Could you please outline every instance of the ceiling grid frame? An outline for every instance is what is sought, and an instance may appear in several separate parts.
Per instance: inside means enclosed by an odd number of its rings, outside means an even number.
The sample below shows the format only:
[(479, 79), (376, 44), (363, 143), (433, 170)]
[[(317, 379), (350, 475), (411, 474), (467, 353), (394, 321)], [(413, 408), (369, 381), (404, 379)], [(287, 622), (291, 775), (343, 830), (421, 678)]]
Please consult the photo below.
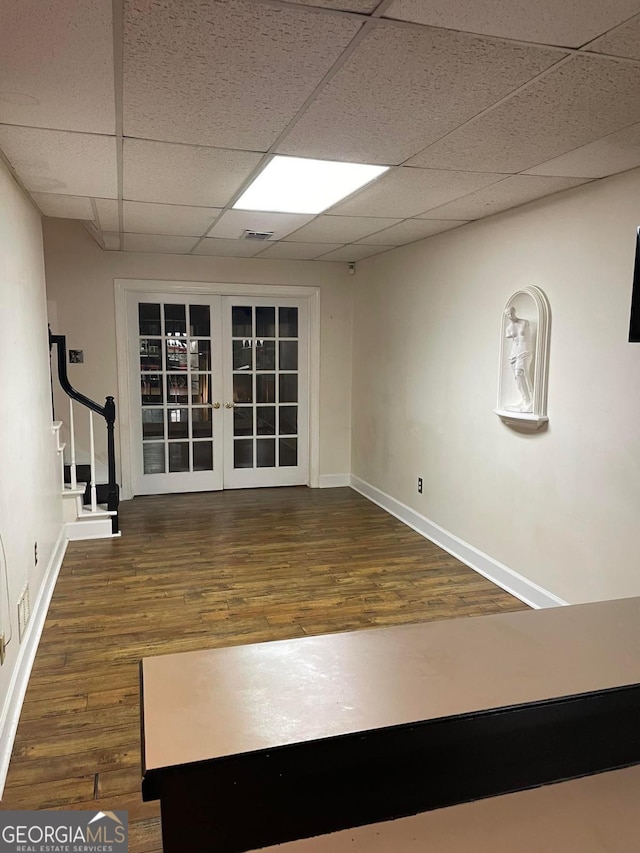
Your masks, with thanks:
[(123, 243), (123, 125), (123, 65), (124, 61), (123, 52), (124, 6), (124, 0), (112, 0), (113, 28), (114, 81), (117, 167), (118, 199), (119, 239), (121, 247)]
[[(207, 249), (219, 249), (229, 256), (233, 256), (232, 247), (240, 240), (226, 236), (221, 239), (216, 236), (215, 230), (237, 199), (289, 136), (300, 120), (336, 76), (349, 62), (369, 35), (380, 29), (441, 30), (476, 38), (485, 43), (517, 46), (555, 52), (559, 59), (473, 115), (466, 118), (453, 128), (397, 163), (388, 163), (392, 168), (383, 176), (348, 197), (348, 203), (361, 199), (364, 209), (350, 215), (340, 210), (341, 202), (312, 218), (293, 231), (283, 233), (259, 246), (252, 256), (261, 257), (277, 256), (277, 244), (283, 244), (282, 257), (315, 254), (314, 250), (290, 248), (296, 243), (306, 246), (317, 245), (321, 253), (315, 259), (328, 258), (332, 255), (342, 256), (350, 251), (355, 255), (370, 249), (386, 251), (399, 245), (407, 245), (406, 240), (400, 242), (403, 236), (419, 234), (433, 229), (433, 236), (437, 233), (440, 208), (445, 212), (449, 205), (452, 212), (443, 222), (455, 222), (454, 227), (461, 227), (468, 222), (528, 203), (535, 184), (543, 194), (541, 198), (563, 190), (554, 188), (562, 184), (561, 178), (573, 180), (575, 185), (602, 178), (619, 171), (640, 166), (640, 118), (634, 106), (629, 112), (629, 121), (623, 126), (619, 125), (620, 112), (610, 111), (611, 116), (617, 123), (612, 125), (608, 113), (601, 125), (594, 125), (598, 134), (591, 139), (588, 132), (589, 124), (577, 125), (576, 137), (586, 140), (578, 144), (570, 140), (572, 147), (554, 156), (544, 156), (536, 163), (531, 162), (531, 154), (527, 152), (527, 166), (515, 169), (516, 161), (498, 180), (486, 185), (486, 189), (473, 189), (436, 206), (425, 196), (425, 210), (400, 217), (392, 213), (367, 213), (367, 193), (396, 170), (410, 170), (423, 173), (434, 169), (447, 172), (453, 176), (457, 173), (474, 173), (476, 165), (463, 164), (452, 169), (451, 163), (442, 166), (411, 162), (437, 143), (444, 141), (488, 116), (522, 94), (578, 57), (589, 57), (594, 68), (593, 75), (596, 85), (606, 77), (609, 68), (623, 66), (640, 67), (640, 55), (636, 55), (630, 41), (636, 24), (640, 22), (640, 0), (634, 13), (598, 32), (595, 36), (580, 44), (575, 40), (570, 47), (556, 43), (550, 44), (513, 38), (509, 36), (475, 32), (469, 29), (442, 26), (391, 17), (396, 0), (384, 0), (369, 11), (361, 11), (374, 3), (352, 1), (351, 5), (361, 9), (331, 8), (331, 0), (326, 0), (327, 5), (317, 6), (292, 0), (244, 0), (227, 0), (220, 6), (251, 6), (311, 13), (317, 16), (349, 19), (359, 24), (358, 29), (348, 43), (297, 109), (295, 113), (280, 130), (266, 151), (255, 151), (257, 163), (238, 185), (223, 207), (212, 203), (201, 204), (160, 201), (148, 202), (143, 198), (125, 196), (126, 180), (126, 139), (124, 132), (125, 74), (123, 42), (126, 19), (125, 7), (128, 2), (133, 3), (137, 0), (97, 0), (108, 4), (111, 10), (113, 35), (113, 75), (115, 114), (115, 135), (73, 127), (53, 127), (51, 121), (47, 127), (40, 127), (29, 122), (29, 109), (25, 107), (25, 119), (19, 123), (15, 119), (20, 113), (21, 103), (9, 100), (11, 120), (6, 121), (6, 113), (2, 110), (3, 94), (11, 96), (11, 92), (3, 93), (0, 81), (0, 148), (13, 136), (19, 141), (9, 145), (9, 153), (0, 151), (0, 159), (7, 164), (12, 174), (28, 195), (30, 190), (36, 194), (43, 194), (41, 200), (49, 214), (64, 217), (88, 212), (79, 204), (83, 195), (91, 207), (93, 221), (84, 220), (87, 230), (103, 250), (114, 251), (116, 237), (122, 251), (125, 243), (154, 246), (153, 251), (162, 251), (163, 237), (174, 238), (174, 245), (186, 246), (185, 237), (180, 237), (178, 218), (171, 234), (163, 235), (158, 233), (126, 231), (125, 200), (137, 204), (141, 209), (146, 205), (151, 216), (151, 205), (157, 206), (157, 222), (170, 222), (171, 209), (184, 207), (187, 218), (189, 209), (193, 209), (191, 220), (198, 222), (197, 210), (221, 208), (203, 233), (193, 237), (193, 243), (187, 254), (208, 254), (198, 250), (199, 245), (205, 248), (205, 240), (210, 240)], [(60, 138), (69, 141), (75, 136), (79, 142), (69, 146), (69, 150), (85, 150), (85, 140), (87, 157), (92, 149), (87, 139), (103, 140), (114, 137), (116, 174), (114, 175), (117, 198), (113, 200), (118, 210), (118, 234), (105, 230), (100, 214), (108, 210), (109, 197), (102, 195), (86, 195), (68, 178), (62, 176), (69, 184), (62, 184), (62, 189), (56, 190), (55, 184), (38, 183), (24, 165), (19, 143), (21, 136), (15, 134), (21, 129), (38, 141), (43, 151), (53, 150), (58, 143), (56, 133), (61, 134)], [(363, 236), (353, 238), (356, 232), (344, 231), (344, 244), (337, 248), (335, 242), (330, 242), (325, 234), (334, 232), (318, 231), (318, 237), (308, 238), (302, 232), (322, 217), (336, 221), (342, 219), (346, 230), (353, 218), (376, 220), (380, 219), (395, 220), (393, 225), (385, 225)], [(222, 152), (231, 151), (218, 145), (210, 145), (193, 142), (145, 137), (139, 141), (154, 142), (162, 146), (171, 145)], [(518, 175), (523, 179), (521, 193), (508, 189), (510, 179)], [(593, 11), (590, 21), (610, 15), (614, 13)], [(385, 231), (389, 232), (388, 237), (395, 239), (392, 246), (382, 245)], [(80, 179), (86, 172), (86, 156), (85, 161), (78, 163)], [(53, 5), (69, 6), (70, 0), (52, 0)], [(248, 247), (238, 246), (238, 256), (247, 256)], [(49, 103), (42, 108), (51, 117), (56, 116)], [(381, 85), (372, 68), (371, 86)], [(633, 79), (634, 73), (620, 74), (620, 80)], [(95, 170), (106, 168), (106, 164), (95, 163)], [(492, 197), (508, 199), (504, 202), (490, 201)], [(19, 0), (8, 0), (8, 4), (18, 6)], [(52, 179), (56, 176), (54, 166), (49, 169)], [(635, 54), (626, 56), (620, 55), (616, 50)], [(633, 0), (626, 0), (623, 6), (629, 8)], [(336, 5), (350, 6), (349, 2), (341, 3), (335, 0)], [(247, 27), (237, 37), (246, 37)], [(212, 0), (212, 10), (218, 5), (217, 0)], [(37, 209), (37, 198), (30, 198)], [(581, 169), (589, 174), (574, 174)], [(415, 239), (430, 239), (430, 234)], [(606, 52), (596, 49), (600, 43)], [(305, 156), (279, 152), (287, 156)], [(135, 235), (125, 241), (125, 234)], [(487, 173), (496, 171), (493, 164)], [(53, 77), (58, 74), (59, 70), (53, 69)], [(164, 244), (169, 252), (168, 239)], [(94, 43), (92, 34), (88, 43)], [(90, 182), (84, 181), (88, 190)], [(56, 198), (61, 200), (56, 208)], [(454, 210), (459, 217), (453, 218)], [(502, 203), (509, 205), (500, 209)], [(335, 159), (327, 156), (320, 159)], [(26, 40), (30, 33), (25, 31)], [(77, 111), (77, 105), (70, 109)], [(102, 61), (102, 74), (105, 66)], [(533, 179), (529, 184), (527, 178)]]
[[(298, 110), (289, 123), (276, 138), (254, 171), (239, 188), (232, 198), (211, 225), (209, 229), (201, 239), (206, 238), (228, 210), (232, 208), (235, 203), (255, 179), (263, 170), (271, 159), (280, 143), (287, 135), (290, 130), (296, 123), (298, 119), (340, 69), (348, 60), (368, 33), (372, 25), (366, 19), (349, 44)], [(394, 0), (382, 0), (377, 9), (381, 11), (388, 7)], [(200, 240), (191, 251), (191, 255), (195, 252), (199, 245)]]

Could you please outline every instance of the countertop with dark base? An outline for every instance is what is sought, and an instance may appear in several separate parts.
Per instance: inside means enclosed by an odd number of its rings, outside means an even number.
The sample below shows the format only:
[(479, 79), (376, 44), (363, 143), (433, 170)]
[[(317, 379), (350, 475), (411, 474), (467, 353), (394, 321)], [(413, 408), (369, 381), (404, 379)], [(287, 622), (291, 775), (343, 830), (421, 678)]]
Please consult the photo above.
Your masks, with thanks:
[(640, 743), (636, 723), (640, 713), (640, 598), (534, 611), (408, 625), (149, 658), (141, 662), (144, 799), (161, 798), (165, 852), (179, 850), (181, 817), (189, 809), (191, 831), (201, 831), (200, 844), (215, 837), (215, 846), (203, 848), (230, 853), (399, 817), (640, 762)]

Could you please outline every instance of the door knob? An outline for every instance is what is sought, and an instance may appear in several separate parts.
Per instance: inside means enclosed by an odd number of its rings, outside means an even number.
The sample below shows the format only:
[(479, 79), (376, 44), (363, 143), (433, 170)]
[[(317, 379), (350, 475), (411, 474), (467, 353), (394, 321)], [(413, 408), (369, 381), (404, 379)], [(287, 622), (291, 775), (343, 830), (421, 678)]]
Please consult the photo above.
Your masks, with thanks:
[(231, 409), (235, 408), (236, 404), (231, 402), (227, 402), (226, 404), (225, 402), (225, 408), (230, 409)]
[(215, 402), (212, 404), (212, 408), (217, 409), (219, 409), (221, 406), (220, 402)]

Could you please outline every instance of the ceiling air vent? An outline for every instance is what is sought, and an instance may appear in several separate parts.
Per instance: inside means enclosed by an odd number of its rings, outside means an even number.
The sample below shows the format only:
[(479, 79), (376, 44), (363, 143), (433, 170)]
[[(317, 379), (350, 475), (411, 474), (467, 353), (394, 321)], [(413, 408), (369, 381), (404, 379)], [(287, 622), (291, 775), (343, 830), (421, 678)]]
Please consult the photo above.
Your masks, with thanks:
[(273, 235), (274, 232), (265, 231), (261, 231), (245, 230), (242, 235), (240, 239), (263, 241), (269, 240)]

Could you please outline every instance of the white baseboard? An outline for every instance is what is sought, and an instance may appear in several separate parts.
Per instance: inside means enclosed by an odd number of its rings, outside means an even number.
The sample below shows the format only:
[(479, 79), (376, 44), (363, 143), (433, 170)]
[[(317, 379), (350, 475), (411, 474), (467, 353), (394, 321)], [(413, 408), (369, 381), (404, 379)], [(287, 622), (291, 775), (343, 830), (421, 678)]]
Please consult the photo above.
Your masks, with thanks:
[(3, 793), (20, 715), (25, 694), (52, 596), (67, 546), (67, 540), (63, 526), (56, 542), (29, 620), (25, 635), (20, 645), (18, 655), (9, 686), (7, 697), (0, 720), (0, 799)]
[(331, 474), (329, 475), (320, 475), (319, 480), (319, 488), (324, 488), (345, 487), (351, 485), (351, 478), (349, 474)]
[(492, 582), (530, 606), (536, 609), (565, 605), (568, 603), (472, 546), (428, 519), (411, 508), (354, 475), (351, 475), (351, 487), (370, 500)]

